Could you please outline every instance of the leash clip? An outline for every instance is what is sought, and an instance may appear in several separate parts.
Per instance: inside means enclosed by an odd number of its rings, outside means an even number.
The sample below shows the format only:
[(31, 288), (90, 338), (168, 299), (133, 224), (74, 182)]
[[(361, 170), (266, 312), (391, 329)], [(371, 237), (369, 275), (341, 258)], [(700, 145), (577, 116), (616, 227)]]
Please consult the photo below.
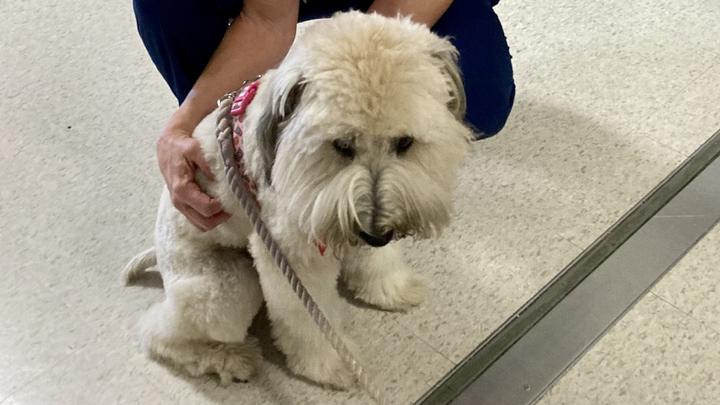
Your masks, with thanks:
[(223, 101), (224, 101), (228, 99), (233, 99), (237, 96), (238, 92), (239, 91), (235, 91), (224, 94), (221, 98), (220, 97), (217, 101), (217, 105), (219, 108)]
[(219, 107), (223, 101), (227, 100), (228, 99), (235, 99), (244, 89), (248, 83), (257, 81), (262, 78), (262, 75), (257, 75), (254, 79), (250, 80), (244, 80), (241, 85), (239, 89), (225, 94), (220, 98), (217, 101), (217, 106)]

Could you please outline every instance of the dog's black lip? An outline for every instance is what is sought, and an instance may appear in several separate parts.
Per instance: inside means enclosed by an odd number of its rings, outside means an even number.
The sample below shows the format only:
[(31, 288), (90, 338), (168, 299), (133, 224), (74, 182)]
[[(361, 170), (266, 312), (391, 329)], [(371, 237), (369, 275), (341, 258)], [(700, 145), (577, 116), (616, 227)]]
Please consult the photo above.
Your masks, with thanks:
[(393, 239), (394, 233), (392, 230), (380, 237), (361, 231), (359, 233), (360, 238), (364, 241), (369, 245), (373, 247), (382, 247), (388, 244)]

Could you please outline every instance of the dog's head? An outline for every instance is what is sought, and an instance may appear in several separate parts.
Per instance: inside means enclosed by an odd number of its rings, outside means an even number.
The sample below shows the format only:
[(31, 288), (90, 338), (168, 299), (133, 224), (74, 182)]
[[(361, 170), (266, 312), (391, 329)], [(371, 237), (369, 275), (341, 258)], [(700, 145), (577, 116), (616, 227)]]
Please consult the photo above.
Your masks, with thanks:
[(318, 240), (336, 248), (363, 242), (373, 246), (383, 246), (393, 239), (405, 236), (430, 237), (437, 235), (449, 222), (452, 192), (457, 170), (468, 147), (472, 132), (462, 123), (465, 112), (465, 97), (455, 49), (448, 40), (437, 37), (425, 27), (405, 19), (392, 19), (352, 12), (316, 22), (301, 34), (281, 65), (263, 77), (258, 94), (246, 117), (248, 171), (260, 184), (261, 199), (268, 190), (274, 201), (263, 203), (272, 204), (290, 218), (308, 238)]

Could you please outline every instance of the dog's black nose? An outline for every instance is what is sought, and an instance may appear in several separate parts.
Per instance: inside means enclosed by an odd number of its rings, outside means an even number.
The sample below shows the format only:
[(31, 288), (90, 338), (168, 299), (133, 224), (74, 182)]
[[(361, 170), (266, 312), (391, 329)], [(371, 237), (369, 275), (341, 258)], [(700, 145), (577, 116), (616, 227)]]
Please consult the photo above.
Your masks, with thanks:
[(391, 230), (379, 237), (362, 231), (359, 232), (359, 237), (369, 245), (373, 247), (381, 247), (386, 245), (393, 239), (395, 231)]

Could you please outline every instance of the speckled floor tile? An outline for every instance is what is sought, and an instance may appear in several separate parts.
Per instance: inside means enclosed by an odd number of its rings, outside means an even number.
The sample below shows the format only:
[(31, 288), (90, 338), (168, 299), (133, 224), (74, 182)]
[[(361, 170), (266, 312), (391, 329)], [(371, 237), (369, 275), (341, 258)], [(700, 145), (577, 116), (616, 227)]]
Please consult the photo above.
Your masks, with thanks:
[(74, 352), (14, 392), (3, 404), (45, 404), (50, 405), (79, 404), (168, 404), (172, 403), (169, 388), (158, 384), (141, 355), (131, 353), (121, 348), (112, 347), (104, 344), (93, 344)]
[[(623, 51), (628, 51), (644, 58), (645, 62), (627, 55), (629, 61), (634, 62), (637, 74), (649, 75), (648, 80), (635, 80), (628, 89), (643, 99), (630, 108), (633, 119), (628, 122), (627, 128), (637, 136), (648, 137), (671, 147), (687, 156), (720, 127), (720, 121), (712, 100), (716, 100), (720, 93), (719, 80), (720, 50), (715, 39), (720, 35), (720, 27), (712, 22), (720, 18), (720, 3), (706, 0), (694, 0), (687, 2), (677, 2), (670, 0), (647, 0), (628, 2), (614, 0), (609, 2), (593, 3), (586, 12), (579, 16), (577, 22), (589, 26), (601, 27), (611, 33), (612, 42), (620, 46)], [(623, 78), (633, 78), (633, 72), (628, 72)], [(630, 117), (627, 111), (621, 117)], [(642, 67), (644, 63), (651, 64), (646, 68)]]
[(8, 268), (2, 270), (0, 282), (0, 401), (48, 369), (62, 362), (65, 358), (86, 346), (95, 339), (92, 331), (48, 290), (23, 274), (24, 268), (14, 269)]
[[(506, 31), (514, 56), (519, 102), (536, 111), (524, 117), (517, 113), (512, 119), (524, 121), (520, 130), (505, 133), (515, 137), (512, 148), (505, 148), (519, 164), (530, 164), (548, 172), (542, 176), (563, 186), (574, 195), (567, 205), (581, 208), (566, 217), (580, 221), (579, 231), (571, 225), (560, 228), (561, 234), (580, 247), (584, 247), (660, 180), (682, 159), (715, 131), (714, 96), (717, 75), (709, 69), (720, 63), (720, 54), (710, 41), (700, 39), (700, 29), (716, 33), (717, 28), (707, 16), (719, 15), (717, 5), (708, 1), (689, 4), (664, 0), (656, 1), (593, 3), (569, 10), (560, 9), (549, 16), (546, 5), (538, 3), (515, 4), (508, 2), (497, 9), (506, 19)], [(698, 122), (692, 118), (702, 114), (705, 118)], [(513, 18), (520, 18), (519, 25), (512, 25)]]
[[(24, 2), (4, 2), (0, 7), (6, 8), (20, 21), (33, 21), (34, 30), (27, 31), (22, 24), (8, 24), (0, 51), (1, 59), (13, 68), (2, 71), (9, 77), (0, 84), (0, 110), (13, 112), (1, 123), (13, 164), (4, 166), (3, 179), (17, 179), (0, 188), (4, 217), (8, 222), (0, 236), (4, 256), (20, 264), (32, 260), (26, 272), (54, 293), (102, 335), (106, 329), (114, 336), (130, 324), (131, 309), (147, 306), (155, 294), (119, 288), (118, 272), (128, 257), (151, 243), (154, 212), (161, 185), (154, 160), (154, 140), (162, 122), (158, 117), (167, 114), (172, 105), (158, 74), (149, 66), (135, 29), (131, 3), (116, 3), (99, 9), (84, 1), (71, 4), (49, 1), (43, 4), (49, 10), (64, 10), (58, 13), (35, 13), (36, 9)], [(134, 101), (152, 98), (156, 101), (138, 108)], [(98, 24), (112, 19), (113, 24)]]
[[(512, 212), (519, 220), (542, 221), (546, 223), (544, 227), (579, 247), (584, 248), (638, 201), (682, 161), (682, 156), (677, 152), (648, 138), (630, 137), (620, 131), (605, 130), (597, 119), (555, 104), (556, 99), (542, 96), (533, 89), (526, 89), (525, 94), (519, 94), (513, 115), (505, 134), (477, 146), (461, 178), (460, 190), (480, 190), (458, 195), (462, 209), (495, 210), (501, 215)], [(502, 205), (510, 198), (515, 202), (508, 206)]]
[[(700, 37), (699, 28), (716, 33), (712, 10), (718, 8), (705, 1), (707, 13), (694, 19), (686, 17), (687, 24), (671, 24), (675, 19), (693, 9), (691, 4), (663, 0), (632, 2), (615, 1), (587, 4), (580, 10), (576, 10), (560, 23), (548, 29), (517, 29), (508, 23), (507, 32), (510, 43), (520, 47), (514, 58), (516, 64), (522, 61), (526, 70), (519, 70), (518, 82), (522, 84), (521, 90), (534, 89), (555, 101), (559, 106), (594, 119), (607, 131), (619, 132), (627, 137), (635, 137), (628, 131), (629, 124), (648, 117), (646, 113), (665, 114), (663, 107), (676, 98), (677, 94), (719, 61), (717, 49), (706, 43), (694, 43), (682, 39)], [(535, 8), (547, 8), (542, 4), (537, 4)], [(535, 22), (536, 27), (543, 23)]]
[(717, 226), (703, 239), (659, 282), (653, 287), (652, 292), (695, 319), (700, 320), (708, 327), (720, 333), (720, 316), (717, 311), (720, 306), (720, 257), (720, 226)]
[(715, 100), (720, 99), (720, 56), (718, 63), (706, 71), (687, 88), (681, 92), (662, 108), (662, 114), (648, 112), (640, 119), (636, 121), (632, 131), (652, 137), (661, 143), (678, 151), (684, 156), (688, 156), (708, 139), (708, 135), (713, 133), (720, 129), (720, 116)]
[(720, 375), (720, 335), (650, 293), (644, 298), (563, 377), (546, 394), (540, 401), (540, 405), (652, 404), (714, 404), (720, 396), (720, 387), (716, 383)]

